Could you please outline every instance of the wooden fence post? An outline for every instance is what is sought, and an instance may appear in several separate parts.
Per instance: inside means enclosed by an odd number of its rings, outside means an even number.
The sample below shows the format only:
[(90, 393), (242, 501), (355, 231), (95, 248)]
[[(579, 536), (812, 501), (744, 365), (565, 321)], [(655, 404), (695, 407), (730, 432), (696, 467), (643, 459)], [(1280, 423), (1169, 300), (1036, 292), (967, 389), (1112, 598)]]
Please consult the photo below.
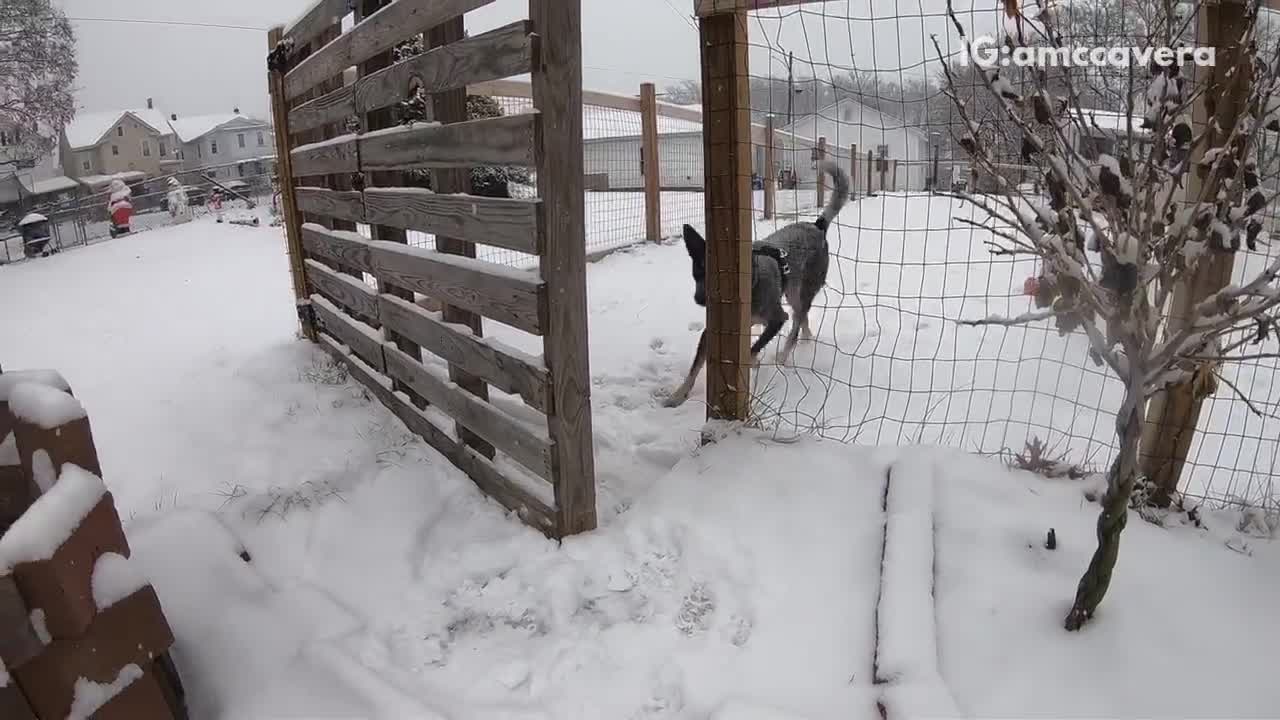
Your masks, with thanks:
[[(433, 120), (442, 123), (462, 122), (468, 120), (466, 87), (432, 94)], [(439, 193), (471, 193), (471, 168), (440, 168), (432, 171), (433, 191)], [(428, 50), (461, 40), (466, 36), (463, 15), (427, 31), (426, 46)], [(441, 308), (443, 322), (463, 325), (469, 328), (475, 337), (483, 337), (483, 323), (480, 315), (456, 306), (445, 304)], [(450, 379), (463, 389), (484, 400), (489, 400), (488, 385), (484, 380), (466, 371), (455, 363), (450, 363), (449, 370)], [(436, 248), (439, 252), (473, 258), (477, 256), (475, 244), (463, 240), (437, 235), (435, 239)], [(459, 422), (454, 423), (459, 438), (483, 456), (491, 459), (495, 457), (495, 447)]]
[[(1196, 393), (1193, 380), (1169, 387), (1152, 397), (1146, 413), (1141, 450), (1142, 472), (1155, 487), (1153, 502), (1166, 506), (1177, 491), (1199, 419), (1204, 396)], [(1209, 74), (1210, 88), (1227, 86), (1232, 71), (1241, 72), (1243, 55), (1238, 45), (1246, 20), (1246, 3), (1223, 3), (1200, 5), (1195, 44), (1217, 48), (1215, 66), (1195, 69)], [(1212, 253), (1200, 260), (1195, 272), (1175, 289), (1170, 305), (1166, 336), (1172, 335), (1193, 320), (1193, 308), (1206, 298), (1227, 285), (1232, 275), (1235, 253)], [(1197, 144), (1193, 150), (1191, 169), (1187, 178), (1185, 202), (1198, 203), (1208, 168), (1199, 163), (1208, 147), (1222, 147), (1230, 128), (1235, 126), (1244, 97), (1216, 101), (1214, 116), (1209, 113), (1208, 92), (1200, 92), (1194, 103), (1192, 113), (1195, 132), (1200, 134), (1211, 122), (1222, 130), (1212, 132), (1209, 142)], [(1234, 85), (1241, 96), (1249, 91), (1245, 82)]]
[(581, 0), (530, 0), (530, 17), (542, 43), (532, 75), (533, 92), (543, 130), (541, 146), (537, 150), (537, 182), (545, 220), (546, 244), (540, 271), (548, 286), (550, 317), (544, 343), (544, 357), (552, 377), (552, 411), (548, 413), (548, 426), (554, 446), (553, 463), (555, 469), (556, 535), (563, 536), (596, 528), (596, 513), (587, 316), (582, 88)]
[(821, 163), (825, 160), (826, 150), (826, 137), (819, 137), (816, 149), (816, 158), (815, 167), (817, 168), (816, 183), (816, 199), (817, 207), (823, 207), (825, 203), (826, 183), (825, 173), (821, 170)]
[(891, 162), (891, 182), (889, 188), (890, 191), (895, 192), (898, 190), (898, 174), (899, 160), (894, 158)]
[(707, 388), (708, 418), (745, 421), (750, 413), (750, 358), (751, 244), (753, 235), (750, 180), (751, 168), (750, 108), (748, 62), (748, 26), (746, 10), (733, 10), (699, 17), (703, 111), (704, 168), (706, 184), (707, 274)]
[(764, 184), (763, 215), (764, 219), (772, 219), (775, 213), (776, 201), (777, 175), (775, 156), (775, 117), (771, 114), (765, 118), (765, 153), (763, 186)]
[(645, 196), (646, 240), (653, 242), (661, 241), (661, 179), (657, 117), (656, 89), (654, 83), (642, 83), (640, 95), (642, 128), (641, 143), (641, 157)]
[(850, 190), (851, 194), (851, 198), (856, 197), (860, 179), (857, 166), (859, 160), (858, 151), (858, 145), (855, 143), (851, 145), (851, 155), (850, 176), (851, 186)]
[(874, 152), (868, 149), (867, 154), (866, 176), (867, 178), (867, 192), (868, 196), (875, 194), (875, 190), (873, 182), (874, 156)]
[[(304, 256), (301, 235), (301, 218), (296, 208), (289, 139), (288, 102), (283, 90), (283, 72), (268, 71), (268, 82), (271, 102), (277, 158), (276, 166), (280, 192), (291, 278), (296, 302), (299, 307), (299, 320), (302, 334), (313, 343), (319, 339), (314, 323), (310, 321), (310, 314), (300, 311), (309, 301), (310, 295), (305, 276)], [(273, 52), (283, 36), (284, 27), (278, 26), (268, 31), (268, 49)]]

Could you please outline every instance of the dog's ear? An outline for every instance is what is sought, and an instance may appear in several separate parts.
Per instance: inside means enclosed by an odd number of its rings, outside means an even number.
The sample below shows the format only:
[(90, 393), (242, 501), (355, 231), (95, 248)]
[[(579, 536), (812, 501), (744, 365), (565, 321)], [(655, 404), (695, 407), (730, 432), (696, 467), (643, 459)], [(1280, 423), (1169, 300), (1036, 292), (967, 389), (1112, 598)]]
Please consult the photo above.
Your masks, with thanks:
[(689, 224), (683, 225), (683, 237), (686, 248), (691, 258), (695, 261), (700, 263), (705, 261), (706, 253), (706, 244), (704, 238)]

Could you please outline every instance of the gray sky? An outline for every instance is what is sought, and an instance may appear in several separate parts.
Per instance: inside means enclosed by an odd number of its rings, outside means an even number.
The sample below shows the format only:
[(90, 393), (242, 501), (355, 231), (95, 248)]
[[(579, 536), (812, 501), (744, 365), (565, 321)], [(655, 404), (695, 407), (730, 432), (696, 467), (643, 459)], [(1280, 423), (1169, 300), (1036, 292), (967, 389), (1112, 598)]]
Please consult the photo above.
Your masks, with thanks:
[[(144, 106), (146, 98), (153, 97), (159, 109), (184, 115), (232, 111), (234, 107), (262, 117), (269, 115), (265, 78), (265, 31), (75, 21), (80, 67), (78, 104), (85, 111)], [(952, 30), (941, 16), (946, 0), (840, 0), (806, 6), (804, 14), (789, 8), (783, 21), (764, 13), (753, 15), (751, 73), (785, 75), (785, 49), (796, 53), (797, 73), (824, 75), (852, 67), (924, 74), (923, 59), (934, 56), (927, 34), (935, 31), (945, 42)], [(697, 33), (690, 18), (693, 0), (583, 0), (585, 88), (634, 95), (643, 80), (662, 85), (699, 77)], [(56, 0), (72, 18), (114, 18), (230, 24), (260, 28), (289, 23), (311, 0)], [(468, 15), (468, 30), (476, 33), (527, 15), (527, 0), (501, 0)]]

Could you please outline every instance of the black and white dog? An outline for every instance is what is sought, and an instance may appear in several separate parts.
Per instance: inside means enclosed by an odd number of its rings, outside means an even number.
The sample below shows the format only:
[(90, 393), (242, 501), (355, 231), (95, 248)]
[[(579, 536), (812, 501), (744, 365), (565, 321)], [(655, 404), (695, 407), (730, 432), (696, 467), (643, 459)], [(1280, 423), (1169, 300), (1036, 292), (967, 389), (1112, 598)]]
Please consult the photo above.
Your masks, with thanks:
[[(848, 175), (835, 163), (823, 162), (821, 169), (832, 177), (831, 197), (820, 216), (814, 222), (798, 222), (779, 229), (763, 240), (753, 243), (751, 314), (752, 324), (764, 325), (764, 330), (751, 348), (753, 358), (776, 337), (788, 318), (781, 301), (785, 297), (791, 310), (792, 328), (778, 356), (779, 365), (787, 363), (802, 330), (807, 338), (812, 337), (808, 322), (808, 311), (818, 291), (825, 285), (829, 266), (828, 229), (849, 198), (850, 186)], [(683, 229), (684, 241), (692, 262), (692, 273), (695, 284), (694, 301), (701, 306), (706, 306), (706, 241), (694, 228), (686, 224)], [(706, 361), (706, 329), (700, 337), (694, 360), (685, 381), (665, 402), (666, 407), (677, 407), (685, 402)]]

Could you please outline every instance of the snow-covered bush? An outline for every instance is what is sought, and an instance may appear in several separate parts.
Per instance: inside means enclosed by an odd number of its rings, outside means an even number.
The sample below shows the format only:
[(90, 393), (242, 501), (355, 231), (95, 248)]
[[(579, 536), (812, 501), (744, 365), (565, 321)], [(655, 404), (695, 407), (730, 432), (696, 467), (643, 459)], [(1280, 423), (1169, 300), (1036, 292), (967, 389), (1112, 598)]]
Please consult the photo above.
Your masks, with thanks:
[[(1239, 285), (1229, 285), (1186, 308), (1170, 311), (1176, 293), (1218, 255), (1253, 250), (1267, 241), (1260, 213), (1273, 199), (1266, 189), (1274, 178), (1259, 169), (1276, 167), (1262, 158), (1264, 129), (1280, 130), (1280, 114), (1275, 47), (1259, 47), (1256, 25), (1259, 12), (1256, 1), (1243, 10), (1242, 31), (1216, 50), (1216, 68), (1202, 67), (1194, 84), (1183, 66), (1157, 63), (1130, 69), (1131, 88), (1146, 91), (1134, 101), (1112, 152), (1087, 157), (1078, 138), (1104, 134), (1081, 100), (1085, 94), (1071, 68), (986, 68), (987, 89), (1003, 108), (1003, 130), (1021, 134), (1024, 160), (1040, 169), (1048, 198), (1024, 195), (1022, 187), (1000, 178), (945, 62), (946, 92), (968, 133), (957, 139), (977, 167), (997, 178), (998, 193), (964, 196), (985, 213), (984, 225), (994, 234), (993, 253), (1037, 257), (1041, 276), (1027, 285), (1038, 309), (1016, 317), (992, 317), (968, 322), (1011, 326), (1051, 321), (1061, 333), (1080, 332), (1089, 339), (1089, 359), (1110, 369), (1126, 388), (1115, 422), (1119, 448), (1111, 464), (1097, 529), (1098, 545), (1064, 625), (1076, 630), (1092, 616), (1108, 588), (1131, 495), (1140, 479), (1139, 450), (1146, 400), (1174, 384), (1189, 383), (1203, 397), (1225, 386), (1244, 397), (1221, 373), (1222, 364), (1276, 355), (1256, 346), (1273, 343), (1280, 296), (1280, 259)], [(1015, 0), (1006, 0), (1004, 41), (1013, 47), (1062, 45), (1054, 5), (1041, 12), (1024, 11)], [(1152, 47), (1174, 47), (1199, 8), (1195, 2), (1189, 14), (1170, 3), (1153, 3), (1146, 39)], [(948, 2), (949, 16), (967, 51), (971, 40)], [(1191, 121), (1196, 111), (1204, 111), (1205, 123)]]

